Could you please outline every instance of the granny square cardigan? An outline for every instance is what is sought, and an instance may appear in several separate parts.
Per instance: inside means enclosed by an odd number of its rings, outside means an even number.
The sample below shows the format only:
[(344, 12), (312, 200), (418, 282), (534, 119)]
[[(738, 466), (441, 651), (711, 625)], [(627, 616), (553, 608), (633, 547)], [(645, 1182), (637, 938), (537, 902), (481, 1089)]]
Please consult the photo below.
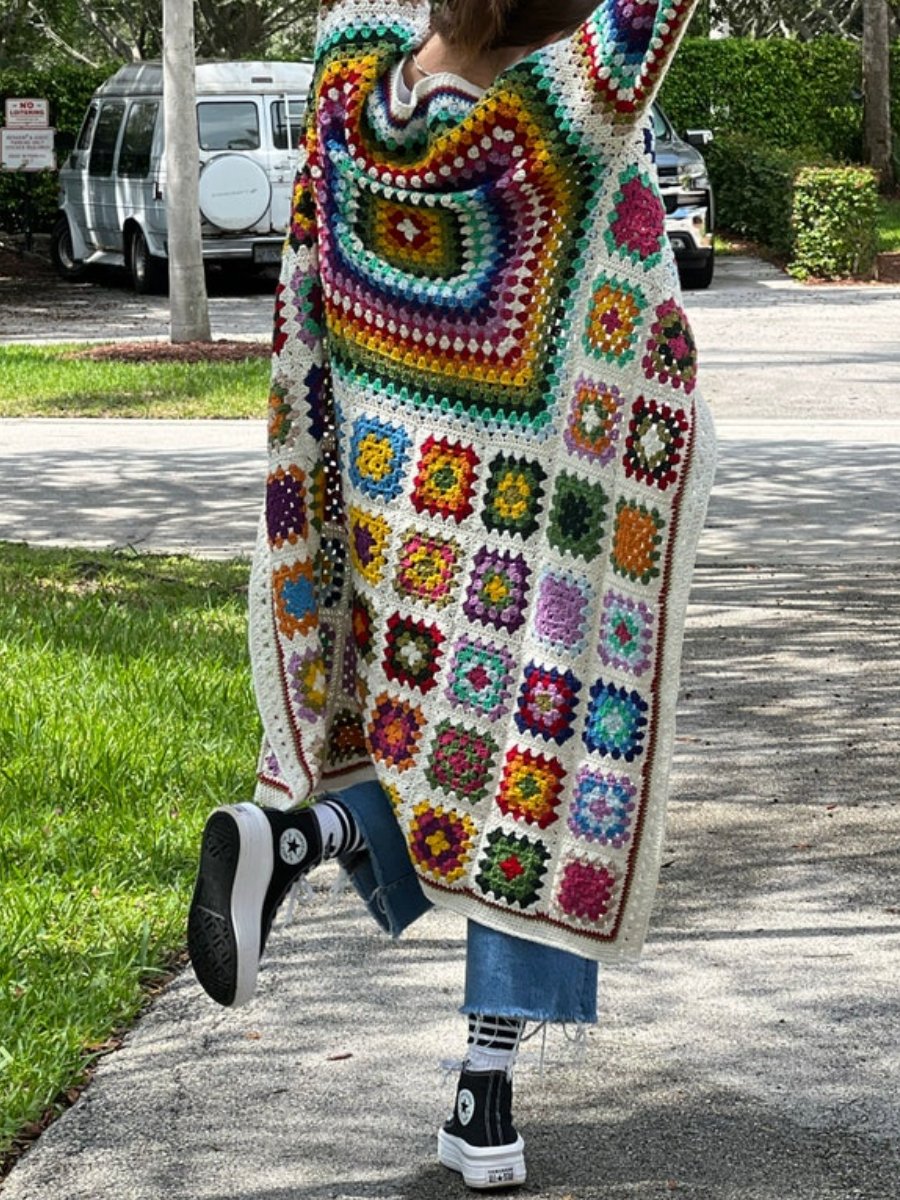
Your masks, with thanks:
[(390, 85), (392, 68), (427, 36), (428, 4), (338, 0), (320, 12), (315, 73), (276, 308), (266, 497), (251, 581), (251, 645), (256, 693), (265, 731), (256, 798), (283, 807), (373, 776), (388, 792), (428, 898), (486, 925), (605, 961), (638, 954), (645, 936), (660, 860), (684, 617), (691, 571), (715, 461), (711, 423), (697, 391), (695, 345), (681, 301), (654, 171), (647, 111), (696, 0), (605, 0), (573, 35), (516, 63), (479, 97), (443, 75), (421, 82), (405, 103)]

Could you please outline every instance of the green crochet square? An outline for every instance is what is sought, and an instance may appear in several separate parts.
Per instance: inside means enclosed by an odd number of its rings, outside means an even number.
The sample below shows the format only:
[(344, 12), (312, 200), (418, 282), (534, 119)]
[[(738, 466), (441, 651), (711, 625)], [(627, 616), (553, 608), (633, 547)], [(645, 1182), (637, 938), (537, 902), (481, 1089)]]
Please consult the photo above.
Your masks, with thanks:
[(592, 483), (572, 474), (563, 471), (557, 478), (552, 504), (548, 532), (548, 541), (559, 550), (589, 562), (600, 554), (606, 531), (608, 496), (599, 483)]

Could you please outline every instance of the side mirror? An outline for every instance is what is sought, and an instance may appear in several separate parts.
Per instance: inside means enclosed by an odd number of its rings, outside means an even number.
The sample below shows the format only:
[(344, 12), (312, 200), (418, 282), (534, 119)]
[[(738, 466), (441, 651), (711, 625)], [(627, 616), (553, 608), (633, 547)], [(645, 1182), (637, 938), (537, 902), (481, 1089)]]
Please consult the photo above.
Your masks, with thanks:
[(689, 144), (697, 149), (702, 150), (714, 140), (714, 135), (712, 131), (708, 129), (695, 129), (693, 130), (687, 130), (685, 134), (685, 140)]

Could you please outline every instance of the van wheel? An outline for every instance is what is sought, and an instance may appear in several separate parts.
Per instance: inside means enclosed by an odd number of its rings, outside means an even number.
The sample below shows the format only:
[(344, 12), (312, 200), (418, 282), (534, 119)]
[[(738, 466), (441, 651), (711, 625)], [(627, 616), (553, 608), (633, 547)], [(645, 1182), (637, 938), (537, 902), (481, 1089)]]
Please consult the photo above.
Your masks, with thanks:
[(167, 265), (165, 261), (150, 254), (145, 237), (140, 229), (133, 229), (128, 239), (128, 265), (134, 290), (139, 294), (150, 294), (164, 291), (167, 283)]
[(68, 219), (64, 216), (60, 216), (54, 225), (51, 235), (49, 251), (52, 263), (56, 271), (61, 278), (68, 281), (77, 281), (85, 277), (88, 269), (84, 263), (74, 257), (71, 231)]

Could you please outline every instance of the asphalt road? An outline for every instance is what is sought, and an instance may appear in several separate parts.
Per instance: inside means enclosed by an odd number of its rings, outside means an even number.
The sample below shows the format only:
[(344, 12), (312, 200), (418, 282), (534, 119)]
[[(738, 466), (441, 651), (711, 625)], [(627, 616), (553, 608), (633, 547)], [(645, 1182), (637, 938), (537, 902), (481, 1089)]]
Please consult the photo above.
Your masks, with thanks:
[[(519, 1194), (544, 1200), (895, 1200), (900, 1194), (900, 1050), (897, 1039), (900, 938), (897, 678), (900, 665), (900, 559), (896, 521), (900, 474), (900, 288), (800, 289), (759, 265), (737, 263), (711, 292), (686, 298), (704, 356), (701, 378), (722, 436), (721, 461), (690, 608), (667, 849), (651, 938), (641, 965), (602, 972), (601, 1018), (580, 1064), (559, 1034), (550, 1037), (543, 1076), (531, 1049), (517, 1078), (517, 1113), (528, 1147), (529, 1182)], [(184, 972), (101, 1068), (80, 1102), (49, 1130), (7, 1179), (3, 1200), (456, 1200), (466, 1189), (434, 1163), (434, 1132), (453, 1095), (438, 1062), (461, 1053), (462, 925), (432, 913), (395, 945), (370, 930), (353, 899), (330, 900), (328, 873), (297, 923), (275, 933), (256, 1001), (234, 1014), (216, 1009)], [(253, 423), (191, 424), (6, 422), (0, 430), (0, 537), (230, 553), (250, 547), (260, 484), (262, 433)]]

